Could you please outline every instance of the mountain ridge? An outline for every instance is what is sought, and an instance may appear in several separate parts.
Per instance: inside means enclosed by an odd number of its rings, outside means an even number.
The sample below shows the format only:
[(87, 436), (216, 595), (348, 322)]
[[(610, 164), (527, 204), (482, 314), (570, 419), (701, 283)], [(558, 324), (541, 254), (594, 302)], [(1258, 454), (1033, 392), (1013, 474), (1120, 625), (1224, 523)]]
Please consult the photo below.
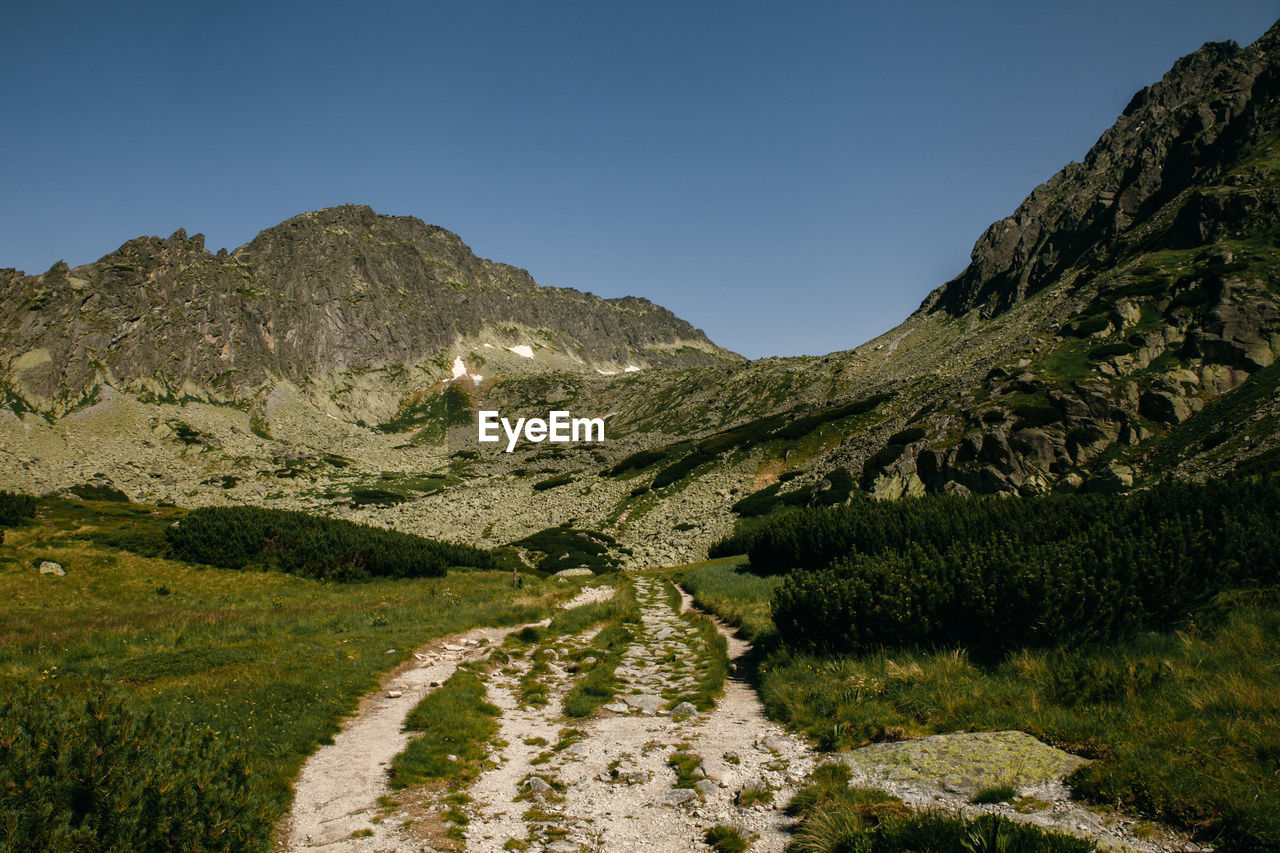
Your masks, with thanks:
[(137, 237), (96, 262), (72, 268), (60, 262), (38, 277), (0, 271), (0, 310), (20, 321), (0, 327), (0, 349), (18, 357), (10, 365), (9, 385), (40, 401), (39, 409), (64, 409), (96, 383), (121, 385), (162, 376), (173, 386), (208, 386), (230, 397), (244, 396), (275, 377), (297, 382), (324, 372), (422, 365), (465, 339), (492, 334), (494, 345), (551, 349), (568, 362), (619, 370), (635, 361), (640, 366), (708, 364), (742, 359), (712, 344), (704, 333), (644, 298), (626, 297), (610, 300), (572, 289), (539, 286), (524, 269), (477, 258), (455, 233), (411, 217), (380, 216), (367, 206), (345, 205), (301, 214), (265, 230), (234, 251), (208, 252), (201, 236)]

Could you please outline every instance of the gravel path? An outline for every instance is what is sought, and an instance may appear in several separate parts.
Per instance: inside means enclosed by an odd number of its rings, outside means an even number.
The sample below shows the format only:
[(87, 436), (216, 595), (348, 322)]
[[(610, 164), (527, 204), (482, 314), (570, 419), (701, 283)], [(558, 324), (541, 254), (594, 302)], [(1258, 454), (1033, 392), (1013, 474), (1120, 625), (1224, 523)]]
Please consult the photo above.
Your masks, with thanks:
[[(670, 697), (693, 692), (706, 667), (707, 651), (696, 629), (670, 607), (660, 579), (640, 576), (634, 581), (643, 624), (616, 671), (621, 683), (617, 699), (588, 721), (565, 723), (559, 702), (574, 680), (571, 672), (555, 677), (546, 706), (515, 710), (514, 689), (518, 674), (490, 682), (490, 700), (504, 708), (500, 765), (480, 778), (473, 787), (465, 849), (482, 853), (514, 849), (513, 841), (548, 851), (683, 851), (706, 849), (701, 840), (706, 829), (722, 822), (761, 835), (752, 851), (781, 851), (786, 843), (780, 806), (813, 764), (807, 746), (767, 720), (757, 698), (748, 685), (729, 679), (725, 693), (712, 711), (673, 720)], [(669, 761), (677, 749), (700, 757), (697, 788), (676, 788), (677, 776)], [(563, 660), (590, 640), (584, 635), (550, 647)], [(758, 803), (740, 808), (734, 802), (743, 787), (758, 789)], [(731, 657), (744, 653), (747, 645), (730, 637)], [(564, 727), (572, 728), (568, 744), (557, 750)], [(533, 655), (515, 667), (525, 673)]]
[[(487, 699), (501, 710), (499, 728), (480, 776), (463, 792), (428, 786), (389, 794), (386, 769), (409, 740), (401, 726), (410, 709), (465, 661), (488, 657), (514, 629), (480, 629), (435, 642), (415, 653), (415, 660), (385, 678), (382, 691), (367, 698), (331, 745), (323, 748), (303, 767), (283, 851), (467, 851), (471, 853), (523, 850), (557, 853), (670, 853), (708, 849), (702, 840), (709, 827), (726, 824), (753, 838), (752, 853), (782, 853), (790, 837), (782, 808), (813, 768), (815, 756), (806, 744), (767, 719), (754, 689), (731, 675), (714, 707), (700, 714), (679, 698), (696, 694), (711, 658), (685, 594), (674, 608), (664, 579), (638, 574), (632, 578), (641, 617), (614, 673), (619, 683), (616, 698), (585, 719), (566, 719), (563, 702), (576, 683), (601, 662), (600, 623), (574, 636), (548, 636), (529, 646), (506, 646), (486, 674)], [(1132, 819), (1102, 820), (1069, 801), (1061, 782), (1036, 790), (1046, 809), (1028, 816), (1004, 806), (974, 807), (926, 773), (913, 782), (895, 782), (882, 767), (855, 772), (861, 783), (889, 790), (915, 806), (968, 812), (993, 811), (1054, 829), (1092, 836), (1108, 849), (1123, 845), (1134, 850), (1198, 850), (1173, 834), (1143, 841), (1131, 835)], [(612, 587), (588, 588), (566, 606), (578, 606), (612, 596)], [(717, 624), (733, 662), (750, 648)]]
[[(701, 848), (705, 829), (724, 822), (760, 836), (752, 851), (782, 851), (786, 844), (780, 807), (813, 765), (808, 747), (768, 720), (750, 686), (730, 678), (715, 708), (703, 713), (671, 712), (675, 698), (695, 692), (708, 663), (708, 651), (697, 629), (671, 605), (662, 579), (637, 575), (634, 584), (642, 619), (615, 672), (620, 684), (616, 699), (585, 720), (566, 720), (562, 700), (593, 661), (576, 662), (601, 630), (599, 624), (575, 636), (551, 637), (490, 671), (487, 698), (502, 710), (496, 744), (485, 770), (461, 798), (425, 788), (400, 793), (388, 807), (387, 767), (409, 738), (401, 729), (406, 714), (463, 661), (488, 655), (513, 629), (481, 629), (433, 643), (416, 653), (414, 662), (386, 679), (380, 693), (367, 698), (337, 738), (308, 761), (298, 782), (283, 849), (291, 851), (508, 851), (687, 851)], [(521, 702), (521, 681), (540, 660), (542, 694), (535, 703)], [(670, 759), (679, 750), (698, 768), (680, 787)], [(613, 591), (596, 587), (570, 604), (581, 605)], [(728, 636), (731, 658), (746, 652), (747, 644)], [(749, 793), (741, 806), (736, 803), (745, 788)]]
[[(508, 628), (481, 628), (433, 641), (414, 652), (412, 659), (385, 677), (379, 690), (363, 698), (355, 716), (349, 718), (331, 744), (322, 747), (305, 763), (295, 787), (295, 802), (283, 825), (281, 849), (292, 851), (324, 850), (330, 853), (349, 851), (399, 850), (394, 841), (395, 827), (378, 819), (379, 798), (390, 794), (387, 774), (392, 758), (406, 747), (410, 735), (402, 729), (408, 713), (434, 688), (449, 678), (460, 663), (489, 656), (492, 647), (523, 626)], [(593, 587), (584, 590), (565, 607), (578, 606), (612, 597), (613, 588)], [(353, 837), (353, 833), (373, 832), (371, 836)]]

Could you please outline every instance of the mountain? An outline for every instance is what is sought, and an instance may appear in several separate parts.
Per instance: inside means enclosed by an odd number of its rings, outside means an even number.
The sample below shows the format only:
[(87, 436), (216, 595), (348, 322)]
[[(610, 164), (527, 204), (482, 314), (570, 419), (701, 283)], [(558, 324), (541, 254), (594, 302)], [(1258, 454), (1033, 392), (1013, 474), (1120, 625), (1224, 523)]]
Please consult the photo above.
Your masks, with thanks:
[[(430, 535), (495, 545), (561, 525), (612, 535), (625, 565), (697, 560), (742, 520), (796, 506), (944, 492), (1023, 495), (1158, 487), (1168, 477), (1203, 478), (1280, 462), (1280, 24), (1252, 45), (1206, 44), (1137, 96), (1079, 163), (1071, 163), (980, 237), (965, 270), (930, 294), (899, 327), (855, 349), (823, 356), (746, 361), (711, 344), (702, 333), (643, 299), (611, 300), (534, 284), (524, 271), (475, 258), (453, 233), (347, 206), (295, 217), (229, 254), (205, 252), (199, 237), (142, 238), (94, 264), (34, 276), (0, 273), (0, 361), (8, 411), (0, 411), (0, 487), (39, 491), (94, 487), (187, 504), (239, 502), (309, 508)], [(556, 407), (608, 419), (608, 440), (597, 445), (524, 444), (510, 454), (474, 442), (475, 409), (529, 417)]]
[(349, 205), (300, 215), (265, 231), (234, 252), (208, 252), (202, 236), (138, 237), (95, 263), (70, 269), (61, 262), (39, 277), (0, 269), (0, 312), (17, 320), (0, 327), (0, 350), (11, 355), (7, 379), (11, 393), (38, 411), (64, 412), (100, 384), (186, 391), (230, 399), (245, 397), (275, 378), (299, 383), (329, 374), (395, 366), (413, 369), (468, 340), (548, 352), (566, 366), (620, 371), (627, 367), (684, 366), (741, 360), (710, 343), (704, 334), (652, 302), (632, 297), (608, 300), (570, 289), (538, 286), (525, 270), (477, 258), (457, 235), (414, 218), (380, 216), (367, 207)]

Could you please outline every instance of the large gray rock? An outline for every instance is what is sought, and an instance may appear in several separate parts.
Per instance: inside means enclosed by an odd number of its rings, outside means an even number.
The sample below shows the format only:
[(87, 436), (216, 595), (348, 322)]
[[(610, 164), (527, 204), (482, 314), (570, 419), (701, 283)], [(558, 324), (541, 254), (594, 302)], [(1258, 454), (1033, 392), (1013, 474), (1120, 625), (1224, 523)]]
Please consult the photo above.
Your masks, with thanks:
[(659, 696), (652, 694), (639, 694), (637, 695), (626, 695), (621, 697), (623, 702), (644, 714), (649, 715), (654, 715), (660, 710), (664, 700)]
[(1181, 423), (1189, 418), (1192, 413), (1192, 409), (1185, 399), (1168, 391), (1158, 391), (1154, 390), (1142, 393), (1139, 410), (1142, 414), (1158, 422), (1169, 424)]
[(990, 733), (962, 733), (939, 735), (916, 740), (872, 745), (839, 755), (838, 759), (866, 778), (933, 785), (952, 793), (970, 794), (984, 788), (1011, 784), (1015, 789), (1034, 788), (1060, 780), (1089, 761), (1045, 744), (1028, 734), (1016, 731)]
[(672, 721), (680, 722), (696, 715), (697, 711), (696, 707), (692, 704), (688, 702), (681, 702), (672, 709), (671, 714)]
[(61, 564), (51, 561), (43, 561), (38, 565), (39, 573), (44, 576), (56, 576), (58, 577), (65, 576), (66, 573)]

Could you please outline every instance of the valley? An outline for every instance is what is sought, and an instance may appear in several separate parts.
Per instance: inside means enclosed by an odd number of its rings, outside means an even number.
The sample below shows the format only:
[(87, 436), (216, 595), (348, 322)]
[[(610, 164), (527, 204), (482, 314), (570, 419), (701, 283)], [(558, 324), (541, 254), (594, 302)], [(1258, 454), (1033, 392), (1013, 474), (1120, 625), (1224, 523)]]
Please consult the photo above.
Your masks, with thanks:
[[(746, 360), (655, 303), (540, 285), (524, 269), (480, 258), (446, 228), (352, 204), (301, 213), (232, 250), (208, 251), (202, 236), (138, 237), (97, 261), (33, 274), (0, 268), (0, 731), (0, 836), (9, 850), (680, 851), (1256, 851), (1280, 847), (1280, 601), (1280, 24), (1253, 44), (1208, 43), (1139, 93), (1078, 164), (1071, 162), (977, 240), (968, 266), (884, 336), (830, 355)], [(605, 426), (606, 441), (480, 441), (478, 413), (546, 420), (556, 410)]]

